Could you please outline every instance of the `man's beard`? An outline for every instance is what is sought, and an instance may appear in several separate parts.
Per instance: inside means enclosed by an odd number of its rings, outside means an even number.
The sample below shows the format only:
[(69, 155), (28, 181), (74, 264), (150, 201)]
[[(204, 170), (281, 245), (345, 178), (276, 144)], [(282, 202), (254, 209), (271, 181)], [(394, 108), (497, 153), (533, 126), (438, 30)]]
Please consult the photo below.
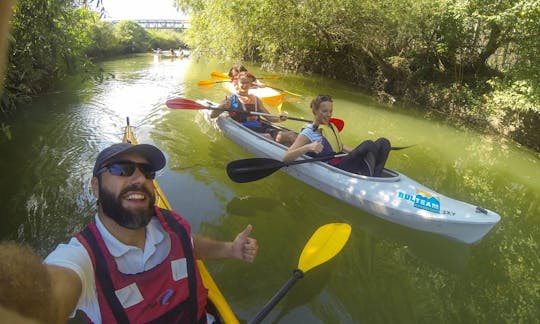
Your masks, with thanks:
[[(155, 194), (149, 191), (142, 186), (133, 185), (122, 190), (118, 197), (115, 197), (114, 194), (102, 187), (101, 182), (99, 185), (99, 197), (98, 201), (105, 215), (112, 219), (119, 225), (131, 229), (138, 229), (146, 226), (154, 215)], [(130, 210), (122, 206), (121, 197), (129, 191), (143, 191), (149, 199), (149, 207), (146, 209), (134, 210)]]

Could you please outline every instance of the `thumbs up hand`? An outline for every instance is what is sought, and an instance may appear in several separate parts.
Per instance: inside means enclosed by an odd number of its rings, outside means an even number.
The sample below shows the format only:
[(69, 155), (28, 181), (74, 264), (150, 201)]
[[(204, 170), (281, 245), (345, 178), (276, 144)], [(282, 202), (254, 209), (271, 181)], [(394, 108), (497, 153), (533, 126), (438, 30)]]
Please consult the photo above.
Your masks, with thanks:
[(251, 234), (253, 228), (252, 225), (247, 225), (245, 229), (240, 233), (238, 234), (233, 242), (232, 251), (233, 253), (233, 257), (247, 262), (253, 262), (257, 254), (258, 248), (257, 240), (248, 236)]

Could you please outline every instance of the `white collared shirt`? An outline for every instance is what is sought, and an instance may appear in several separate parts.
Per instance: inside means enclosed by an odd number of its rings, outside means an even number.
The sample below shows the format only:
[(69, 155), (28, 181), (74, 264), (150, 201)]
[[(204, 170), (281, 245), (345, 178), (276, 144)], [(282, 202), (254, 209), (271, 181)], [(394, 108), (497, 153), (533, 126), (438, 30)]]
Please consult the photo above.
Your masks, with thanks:
[[(157, 217), (153, 217), (146, 227), (146, 238), (144, 250), (124, 244), (114, 237), (104, 226), (96, 214), (95, 219), (97, 228), (101, 235), (109, 251), (116, 261), (119, 271), (126, 274), (134, 274), (151, 269), (164, 261), (170, 252), (171, 244), (171, 240), (169, 235), (162, 226)], [(49, 254), (44, 261), (45, 264), (55, 265), (68, 268), (76, 272), (82, 281), (82, 291), (76, 308), (85, 312), (90, 319), (95, 323), (101, 323), (101, 318), (95, 285), (94, 271), (91, 260), (86, 250), (77, 238), (73, 237), (68, 244), (59, 244), (54, 251)], [(75, 312), (71, 314), (74, 316)]]

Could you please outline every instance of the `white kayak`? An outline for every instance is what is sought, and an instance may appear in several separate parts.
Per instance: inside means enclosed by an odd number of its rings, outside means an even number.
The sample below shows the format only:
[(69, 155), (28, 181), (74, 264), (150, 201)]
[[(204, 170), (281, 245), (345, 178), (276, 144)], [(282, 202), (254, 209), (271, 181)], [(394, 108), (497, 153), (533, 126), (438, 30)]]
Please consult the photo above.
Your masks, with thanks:
[[(500, 221), (500, 216), (495, 212), (464, 202), (447, 197), (428, 188), (399, 172), (384, 168), (382, 177), (371, 177), (350, 173), (332, 166), (324, 162), (311, 162), (284, 167), (280, 170), (329, 195), (376, 216), (392, 222), (415, 229), (440, 234), (467, 243), (472, 243), (478, 241), (491, 230), (493, 226)], [(288, 148), (272, 140), (268, 139), (236, 122), (225, 113), (214, 119), (209, 118), (210, 110), (202, 110), (206, 119), (222, 132), (224, 136), (251, 153), (257, 157), (280, 160)], [(211, 101), (196, 101), (206, 106), (216, 106)], [(311, 159), (307, 155), (298, 159)]]

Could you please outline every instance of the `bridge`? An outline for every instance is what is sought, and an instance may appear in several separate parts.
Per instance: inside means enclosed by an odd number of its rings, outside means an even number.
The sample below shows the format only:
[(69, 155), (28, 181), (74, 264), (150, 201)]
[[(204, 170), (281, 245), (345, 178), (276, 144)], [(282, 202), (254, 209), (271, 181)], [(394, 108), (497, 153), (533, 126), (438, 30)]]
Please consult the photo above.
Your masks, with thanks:
[[(189, 28), (189, 22), (186, 20), (161, 19), (160, 19), (132, 19), (145, 29), (185, 29)], [(114, 25), (121, 20), (109, 20)]]

